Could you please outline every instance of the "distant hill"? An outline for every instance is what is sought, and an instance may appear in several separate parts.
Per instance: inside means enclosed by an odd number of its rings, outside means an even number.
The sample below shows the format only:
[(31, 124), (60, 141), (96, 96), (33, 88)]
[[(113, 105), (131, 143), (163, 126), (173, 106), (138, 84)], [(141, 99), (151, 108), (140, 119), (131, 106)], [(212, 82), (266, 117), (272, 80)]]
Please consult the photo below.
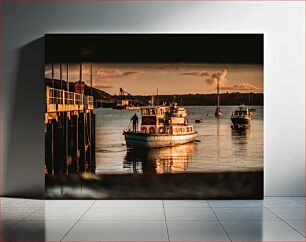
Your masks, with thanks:
[[(173, 101), (175, 96), (175, 100), (179, 105), (192, 106), (212, 106), (216, 105), (217, 101), (217, 94), (186, 94), (184, 95), (159, 95), (158, 97), (159, 103), (165, 102), (169, 103)], [(242, 93), (236, 92), (238, 93), (224, 93), (220, 94), (220, 102), (221, 106), (242, 105), (240, 104), (253, 105), (257, 105), (262, 106), (264, 101), (264, 95), (261, 93)], [(114, 96), (115, 98), (120, 99), (134, 99), (145, 105), (147, 105), (152, 96), (147, 96), (137, 95), (135, 96)], [(154, 102), (157, 103), (156, 96)]]

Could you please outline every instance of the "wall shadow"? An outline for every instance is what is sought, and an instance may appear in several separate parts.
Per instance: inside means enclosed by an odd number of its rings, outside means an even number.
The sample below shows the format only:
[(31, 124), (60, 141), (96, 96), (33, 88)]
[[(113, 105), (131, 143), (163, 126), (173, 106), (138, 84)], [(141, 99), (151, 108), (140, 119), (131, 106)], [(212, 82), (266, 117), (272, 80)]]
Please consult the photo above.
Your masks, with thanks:
[(8, 151), (6, 163), (3, 172), (4, 178), (4, 196), (15, 197), (44, 198), (44, 106), (44, 49), (44, 36), (29, 43), (18, 49), (18, 55), (19, 57), (16, 77), (15, 94), (12, 114), (10, 118), (10, 129), (8, 133)]

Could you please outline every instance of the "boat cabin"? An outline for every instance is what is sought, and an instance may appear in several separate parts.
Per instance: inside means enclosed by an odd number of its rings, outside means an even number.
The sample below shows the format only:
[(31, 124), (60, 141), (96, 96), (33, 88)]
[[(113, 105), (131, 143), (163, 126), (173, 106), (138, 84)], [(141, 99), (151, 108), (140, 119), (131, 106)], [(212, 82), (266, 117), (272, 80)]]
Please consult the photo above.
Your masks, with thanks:
[(241, 106), (233, 112), (232, 116), (239, 117), (243, 117), (252, 115), (251, 114), (251, 113), (248, 108), (244, 106)]
[(170, 106), (163, 105), (165, 106), (151, 106), (143, 107), (141, 110), (142, 117), (141, 122), (141, 133), (160, 134), (186, 134), (194, 132), (193, 126), (188, 124), (187, 117), (187, 113), (186, 109), (181, 107), (177, 107), (177, 103)]
[(150, 133), (152, 134), (161, 133), (165, 132), (163, 126), (164, 128), (165, 120), (165, 115), (168, 111), (169, 107), (167, 106), (149, 106), (141, 108), (141, 113), (142, 117), (141, 122), (141, 132), (144, 133)]

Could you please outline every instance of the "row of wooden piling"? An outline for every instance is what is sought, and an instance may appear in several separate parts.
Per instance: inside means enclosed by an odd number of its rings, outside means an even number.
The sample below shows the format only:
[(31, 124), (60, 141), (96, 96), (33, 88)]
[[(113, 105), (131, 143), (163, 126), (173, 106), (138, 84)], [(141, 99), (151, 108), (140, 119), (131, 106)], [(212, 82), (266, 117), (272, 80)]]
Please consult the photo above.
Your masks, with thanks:
[(96, 166), (95, 157), (95, 114), (91, 111), (84, 110), (84, 112), (58, 112), (54, 118), (50, 119), (45, 124), (45, 174), (73, 174), (85, 172), (95, 173)]

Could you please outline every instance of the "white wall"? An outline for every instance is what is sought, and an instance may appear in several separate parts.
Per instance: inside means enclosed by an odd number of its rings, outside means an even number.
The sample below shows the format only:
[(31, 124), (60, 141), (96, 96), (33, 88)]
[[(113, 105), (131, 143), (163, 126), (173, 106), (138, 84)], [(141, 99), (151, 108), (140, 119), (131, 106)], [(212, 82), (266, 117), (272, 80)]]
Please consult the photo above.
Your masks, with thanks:
[[(265, 45), (264, 73), (265, 91), (265, 148), (264, 152), (265, 164), (265, 196), (304, 196), (305, 160), (305, 2), (274, 1), (268, 2), (215, 1), (171, 2), (126, 2), (120, 1), (112, 2), (91, 2), (85, 3), (77, 1), (76, 2), (34, 3), (3, 3), (3, 76), (2, 80), (3, 128), (3, 155), (2, 168), (4, 187), (3, 194), (8, 195), (31, 194), (43, 194), (44, 190), (43, 162), (44, 158), (43, 145), (44, 141), (43, 130), (43, 69), (43, 56), (36, 53), (43, 48), (41, 41), (30, 44), (30, 48), (23, 48), (46, 33), (205, 33), (264, 33)], [(37, 68), (39, 75), (23, 79), (22, 73), (26, 73), (24, 65), (28, 68)], [(30, 56), (33, 48), (33, 63), (24, 63), (21, 56)], [(30, 99), (31, 106), (21, 105), (23, 98)], [(30, 95), (23, 94), (23, 90), (33, 91)], [(27, 80), (32, 87), (26, 85)], [(34, 82), (39, 83), (37, 89)]]

